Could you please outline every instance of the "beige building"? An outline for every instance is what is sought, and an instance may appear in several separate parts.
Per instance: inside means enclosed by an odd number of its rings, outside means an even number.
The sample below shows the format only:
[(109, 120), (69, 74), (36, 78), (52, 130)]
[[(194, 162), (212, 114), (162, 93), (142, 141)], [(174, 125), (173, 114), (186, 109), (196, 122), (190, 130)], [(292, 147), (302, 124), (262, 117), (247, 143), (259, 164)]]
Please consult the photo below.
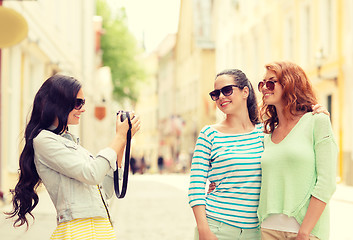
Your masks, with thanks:
[[(149, 129), (140, 133), (141, 137), (147, 131), (147, 138), (141, 146), (149, 145), (148, 150), (154, 154), (147, 154), (154, 162), (159, 154), (163, 154), (174, 159), (180, 154), (190, 157), (199, 131), (204, 125), (213, 123), (219, 120), (214, 103), (209, 99), (208, 92), (212, 90), (215, 73), (227, 68), (238, 68), (244, 71), (255, 86), (263, 77), (264, 65), (270, 61), (287, 60), (297, 63), (304, 68), (313, 83), (319, 101), (330, 111), (332, 124), (340, 151), (338, 159), (337, 171), (338, 181), (353, 185), (353, 140), (351, 136), (353, 115), (351, 105), (353, 96), (350, 92), (352, 88), (353, 62), (353, 18), (350, 13), (353, 6), (353, 0), (296, 0), (292, 1), (276, 0), (212, 0), (181, 0), (179, 26), (175, 41), (175, 46), (156, 57), (153, 61), (155, 75), (144, 89), (146, 96), (140, 99), (143, 114), (148, 114), (146, 121)], [(178, 130), (174, 136), (167, 118), (172, 114)], [(168, 93), (168, 88), (173, 91)]]
[(158, 105), (158, 131), (159, 135), (158, 150), (158, 157), (163, 157), (164, 162), (166, 169), (174, 169), (177, 163), (179, 148), (179, 142), (180, 132), (182, 128), (182, 121), (180, 117), (176, 115), (175, 108), (176, 110), (175, 91), (175, 54), (176, 34), (168, 34), (156, 49), (158, 57), (157, 83)]
[(352, 26), (353, 20), (351, 16), (352, 1), (336, 0), (318, 0), (314, 1), (306, 0), (285, 1), (271, 0), (260, 1), (232, 0), (214, 0), (213, 5), (213, 32), (215, 37), (216, 55), (216, 67), (217, 71), (230, 67), (240, 68), (246, 73), (255, 86), (261, 79), (264, 72), (264, 64), (271, 61), (282, 60), (288, 60), (297, 63), (304, 68), (313, 83), (320, 103), (324, 105), (330, 111), (332, 124), (340, 150), (339, 154), (337, 171), (338, 181), (343, 181), (349, 184), (353, 184), (352, 172), (353, 170), (351, 126), (352, 118), (351, 104), (352, 100), (350, 91), (352, 84), (350, 77), (352, 73)]
[[(48, 0), (44, 1), (2, 1), (3, 6), (15, 10), (25, 18), (29, 29), (27, 37), (16, 45), (1, 49), (1, 116), (0, 135), (1, 139), (0, 168), (0, 190), (8, 195), (8, 190), (14, 187), (17, 177), (19, 155), (24, 144), (23, 135), (24, 130), (35, 94), (45, 79), (58, 72), (76, 77), (83, 82), (85, 95), (87, 104), (85, 116), (82, 120), (81, 127), (72, 127), (71, 131), (81, 136), (81, 142), (85, 145), (94, 145), (89, 142), (94, 140), (91, 135), (94, 122), (95, 90), (94, 86), (99, 76), (104, 78), (110, 74), (97, 73), (97, 53), (94, 49), (95, 44), (93, 22), (93, 17), (95, 13), (95, 0), (75, 1), (64, 0), (62, 1)], [(110, 100), (108, 95), (105, 100)]]
[(157, 77), (158, 59), (158, 55), (154, 52), (145, 57), (147, 73), (148, 76), (146, 80), (140, 83), (140, 93), (135, 108), (135, 112), (140, 116), (141, 124), (141, 128), (139, 132), (135, 135), (132, 141), (132, 145), (131, 156), (138, 159), (144, 158), (147, 166), (149, 166), (151, 172), (157, 172), (158, 145), (159, 141), (158, 126), (158, 94)]
[(206, 0), (182, 0), (180, 7), (180, 15), (176, 45), (176, 61), (175, 90), (176, 98), (175, 96), (176, 105), (175, 112), (180, 117), (183, 122), (183, 126), (180, 137), (180, 154), (184, 155), (188, 155), (190, 160), (192, 155), (199, 132), (204, 126), (215, 122), (215, 106), (208, 94), (213, 88), (213, 83), (215, 76), (215, 59), (214, 54), (215, 50), (211, 32), (211, 10), (212, 1)]
[(170, 171), (185, 171), (190, 167), (191, 157), (198, 134), (202, 127), (215, 121), (215, 106), (208, 94), (213, 88), (213, 83), (215, 75), (214, 46), (211, 37), (211, 1), (204, 1), (182, 0), (180, 6), (180, 14), (178, 31), (177, 35), (167, 35), (152, 55), (146, 59), (151, 76), (146, 84), (142, 89), (135, 111), (141, 116), (142, 127), (135, 140), (134, 149), (138, 149), (138, 155), (143, 156), (154, 172), (157, 168), (157, 162), (158, 156), (163, 156), (165, 168)]
[(336, 14), (340, 14), (339, 23), (339, 27), (341, 34), (339, 38), (341, 43), (339, 47), (341, 50), (340, 58), (339, 62), (342, 66), (340, 70), (344, 78), (339, 83), (344, 83), (339, 86), (341, 97), (340, 103), (342, 103), (341, 109), (342, 113), (342, 125), (341, 130), (342, 134), (341, 138), (343, 143), (342, 146), (343, 149), (341, 170), (343, 175), (343, 180), (348, 184), (353, 186), (353, 129), (352, 125), (353, 119), (353, 96), (352, 92), (353, 86), (353, 78), (352, 80), (353, 72), (353, 16), (351, 13), (351, 9), (353, 9), (353, 0), (348, 0), (344, 1), (339, 1), (339, 10)]

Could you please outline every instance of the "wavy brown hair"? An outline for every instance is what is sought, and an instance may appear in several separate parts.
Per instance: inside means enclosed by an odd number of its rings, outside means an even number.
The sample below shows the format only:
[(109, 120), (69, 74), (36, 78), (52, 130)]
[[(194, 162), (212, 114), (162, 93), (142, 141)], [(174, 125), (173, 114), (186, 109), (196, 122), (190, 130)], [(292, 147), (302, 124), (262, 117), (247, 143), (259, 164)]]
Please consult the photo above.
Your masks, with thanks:
[[(285, 104), (284, 111), (285, 115), (289, 117), (292, 115), (296, 115), (312, 111), (312, 105), (317, 104), (317, 99), (314, 92), (311, 84), (307, 76), (302, 68), (294, 63), (282, 61), (283, 62), (273, 62), (265, 65), (266, 71), (273, 71), (278, 79), (279, 84), (281, 84), (283, 88), (283, 93), (282, 98)], [(265, 104), (263, 100), (261, 108), (260, 113), (261, 120), (265, 123), (264, 124), (265, 133), (272, 133), (278, 124), (278, 117), (277, 112), (275, 106)]]

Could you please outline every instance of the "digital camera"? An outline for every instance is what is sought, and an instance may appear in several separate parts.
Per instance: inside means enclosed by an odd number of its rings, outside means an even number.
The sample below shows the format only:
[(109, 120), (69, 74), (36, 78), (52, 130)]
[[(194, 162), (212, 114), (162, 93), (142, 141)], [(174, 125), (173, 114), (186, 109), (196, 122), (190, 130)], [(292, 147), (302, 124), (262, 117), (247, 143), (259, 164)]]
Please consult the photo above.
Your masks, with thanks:
[(123, 122), (126, 118), (130, 118), (130, 115), (128, 111), (119, 110), (117, 113), (117, 116), (120, 112), (121, 114), (121, 116), (120, 121)]

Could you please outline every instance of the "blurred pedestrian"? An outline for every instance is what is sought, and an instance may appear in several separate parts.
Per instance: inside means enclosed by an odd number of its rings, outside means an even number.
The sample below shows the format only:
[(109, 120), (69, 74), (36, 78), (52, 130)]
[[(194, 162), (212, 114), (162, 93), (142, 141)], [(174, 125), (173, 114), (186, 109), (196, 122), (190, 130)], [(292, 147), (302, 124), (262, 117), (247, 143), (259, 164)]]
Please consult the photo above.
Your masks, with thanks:
[(178, 162), (179, 168), (182, 173), (186, 173), (187, 167), (190, 161), (189, 159), (189, 155), (183, 152), (179, 155), (178, 160)]
[(159, 171), (161, 173), (163, 173), (164, 167), (164, 160), (163, 156), (160, 155), (158, 158), (157, 162)]
[(140, 173), (143, 174), (144, 174), (144, 173), (146, 170), (146, 164), (144, 156), (142, 156), (141, 160), (140, 169)]
[[(251, 83), (242, 71), (235, 69), (223, 71), (217, 74), (214, 84), (214, 91), (210, 92), (211, 99), (215, 101), (218, 108), (226, 115), (225, 119), (216, 124), (204, 127), (201, 131), (197, 140), (192, 161), (189, 192), (189, 203), (193, 210), (197, 225), (195, 233), (195, 239), (217, 239), (221, 240), (250, 239), (260, 239), (259, 223), (257, 216), (257, 210), (260, 191), (261, 177), (261, 170), (260, 161), (263, 150), (263, 125), (259, 123), (258, 112), (258, 107), (254, 90)], [(205, 195), (206, 180), (215, 183), (215, 190)]]
[(130, 159), (130, 168), (132, 172), (132, 174), (135, 174), (137, 170), (137, 164), (136, 159), (132, 156)]
[(262, 185), (258, 211), (261, 228), (262, 239), (268, 240), (281, 239), (290, 239), (301, 240), (318, 239), (325, 240), (329, 239), (329, 210), (328, 203), (335, 190), (336, 184), (336, 171), (337, 147), (332, 130), (329, 116), (322, 114), (312, 114), (312, 107), (317, 101), (311, 85), (303, 69), (294, 63), (286, 62), (274, 62), (266, 65), (264, 80), (260, 82), (258, 87), (263, 96), (262, 118), (264, 119), (264, 127), (266, 134), (264, 141), (264, 152), (262, 156)]
[[(57, 211), (57, 227), (50, 239), (116, 239), (110, 220), (106, 198), (113, 196), (113, 171), (120, 168), (126, 140), (126, 135), (129, 128), (128, 119), (121, 123), (119, 114), (116, 121), (116, 134), (109, 146), (98, 153), (97, 157), (93, 157), (89, 152), (80, 145), (78, 139), (68, 131), (68, 125), (79, 125), (81, 114), (85, 112), (85, 97), (80, 82), (74, 78), (62, 75), (54, 75), (45, 81), (35, 96), (31, 116), (25, 131), (25, 145), (19, 160), (20, 172), (19, 181), (12, 192), (13, 196), (12, 202), (13, 210), (8, 214), (10, 218), (15, 218), (14, 227), (18, 227), (24, 224), (29, 226), (27, 215), (33, 216), (32, 211), (37, 206), (39, 199), (36, 191), (41, 182), (44, 184)], [(136, 116), (131, 120), (132, 126), (132, 136), (140, 129), (140, 119)]]

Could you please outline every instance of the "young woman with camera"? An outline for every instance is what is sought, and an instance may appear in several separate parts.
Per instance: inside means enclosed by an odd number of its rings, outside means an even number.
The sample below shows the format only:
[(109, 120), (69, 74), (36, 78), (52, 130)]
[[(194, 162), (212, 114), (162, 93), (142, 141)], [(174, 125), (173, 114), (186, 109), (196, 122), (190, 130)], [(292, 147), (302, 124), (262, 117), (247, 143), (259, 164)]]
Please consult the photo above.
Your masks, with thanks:
[[(25, 145), (19, 160), (19, 179), (16, 187), (12, 191), (13, 197), (12, 201), (13, 210), (8, 213), (9, 218), (15, 218), (14, 226), (18, 227), (24, 224), (29, 225), (27, 217), (29, 215), (34, 218), (32, 212), (38, 203), (39, 199), (36, 191), (40, 183), (44, 184), (57, 211), (57, 227), (50, 239), (117, 239), (111, 224), (106, 199), (111, 197), (114, 191), (113, 172), (121, 167), (123, 153), (126, 142), (126, 135), (129, 128), (128, 121), (120, 121), (121, 113), (118, 114), (116, 122), (116, 134), (108, 147), (100, 151), (95, 157), (79, 144), (79, 140), (68, 131), (68, 125), (79, 125), (81, 114), (85, 112), (85, 99), (81, 84), (78, 80), (68, 76), (54, 75), (45, 81), (35, 96), (31, 116), (25, 131)], [(140, 118), (136, 116), (131, 121), (132, 126), (131, 131), (132, 136), (140, 129)]]

